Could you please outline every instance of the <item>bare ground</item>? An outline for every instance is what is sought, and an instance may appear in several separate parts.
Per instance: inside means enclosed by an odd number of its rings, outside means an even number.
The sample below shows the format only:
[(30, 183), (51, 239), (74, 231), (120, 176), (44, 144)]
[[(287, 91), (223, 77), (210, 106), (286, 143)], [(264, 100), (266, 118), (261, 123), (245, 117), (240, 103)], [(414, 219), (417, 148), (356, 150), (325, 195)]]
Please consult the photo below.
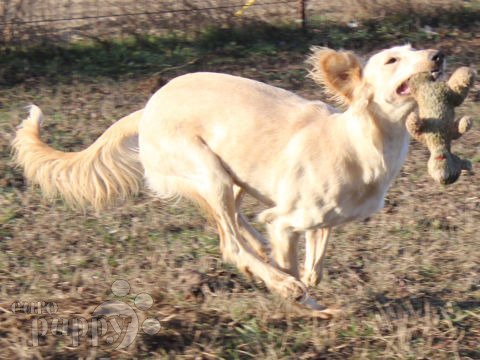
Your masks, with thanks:
[[(304, 53), (274, 52), (237, 59), (214, 52), (199, 61), (155, 75), (124, 75), (120, 77), (65, 75), (61, 81), (33, 76), (0, 90), (0, 186), (0, 358), (112, 358), (247, 359), (251, 358), (286, 359), (335, 359), (358, 358), (407, 359), (480, 359), (480, 263), (479, 259), (480, 221), (480, 110), (478, 85), (462, 110), (477, 117), (476, 127), (455, 144), (455, 152), (473, 160), (476, 174), (462, 177), (455, 185), (445, 187), (434, 184), (426, 172), (427, 150), (413, 142), (407, 162), (388, 194), (385, 209), (365, 222), (350, 224), (335, 230), (333, 240), (328, 252), (325, 279), (312, 293), (326, 305), (336, 305), (345, 311), (343, 315), (331, 321), (322, 321), (307, 317), (268, 291), (262, 284), (248, 279), (221, 261), (214, 227), (189, 202), (163, 203), (145, 193), (125, 206), (98, 214), (83, 213), (65, 208), (60, 201), (52, 203), (42, 200), (37, 190), (27, 187), (19, 170), (11, 167), (9, 146), (15, 127), (25, 113), (21, 107), (33, 101), (45, 111), (44, 138), (56, 148), (78, 150), (90, 144), (110, 124), (122, 116), (143, 106), (152, 90), (174, 76), (193, 70), (211, 70), (243, 75), (293, 90), (310, 98), (317, 98), (318, 88), (304, 76)], [(136, 309), (141, 324), (144, 318), (157, 319), (161, 327), (152, 336), (139, 330), (134, 342), (124, 349), (120, 345), (125, 333), (118, 334), (109, 323), (108, 332), (97, 335), (98, 345), (92, 344), (92, 314), (95, 308), (113, 298), (135, 309), (136, 294), (148, 293), (155, 302), (147, 309)], [(477, 37), (460, 33), (453, 39), (446, 37), (439, 42), (422, 42), (420, 46), (442, 46), (451, 57), (450, 69), (459, 64), (478, 64), (480, 45)], [(119, 297), (112, 293), (112, 283), (121, 279), (129, 282), (130, 292)], [(250, 199), (244, 209), (252, 220), (259, 205)], [(67, 320), (65, 328), (54, 329), (55, 321)], [(78, 319), (85, 319), (84, 329), (77, 328)], [(127, 328), (119, 319), (120, 330)]]

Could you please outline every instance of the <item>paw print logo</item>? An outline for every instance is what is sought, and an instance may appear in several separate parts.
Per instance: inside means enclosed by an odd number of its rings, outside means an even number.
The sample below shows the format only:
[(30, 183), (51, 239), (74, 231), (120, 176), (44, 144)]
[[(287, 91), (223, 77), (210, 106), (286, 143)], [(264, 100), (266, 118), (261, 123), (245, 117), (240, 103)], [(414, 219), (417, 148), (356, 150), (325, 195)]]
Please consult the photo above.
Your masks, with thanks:
[[(93, 320), (92, 329), (93, 346), (97, 345), (100, 339), (104, 340), (116, 349), (120, 349), (125, 348), (132, 344), (140, 330), (146, 334), (153, 335), (159, 332), (161, 327), (160, 322), (154, 318), (147, 318), (140, 325), (138, 316), (135, 310), (144, 312), (150, 309), (153, 304), (153, 298), (147, 293), (140, 293), (135, 296), (133, 307), (123, 301), (117, 300), (112, 300), (106, 301), (96, 307), (92, 315)], [(119, 298), (127, 296), (130, 292), (131, 288), (129, 283), (124, 280), (116, 280), (111, 286), (112, 293)]]

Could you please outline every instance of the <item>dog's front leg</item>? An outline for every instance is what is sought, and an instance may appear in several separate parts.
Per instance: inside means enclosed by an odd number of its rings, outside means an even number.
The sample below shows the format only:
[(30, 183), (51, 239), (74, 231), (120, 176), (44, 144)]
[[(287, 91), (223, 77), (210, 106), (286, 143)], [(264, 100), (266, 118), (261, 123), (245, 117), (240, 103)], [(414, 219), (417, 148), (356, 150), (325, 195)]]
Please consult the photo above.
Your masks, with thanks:
[(331, 232), (330, 228), (321, 228), (323, 229), (307, 230), (305, 234), (306, 244), (305, 249), (306, 247), (305, 264), (304, 271), (301, 279), (304, 284), (308, 286), (315, 286), (320, 282), (323, 274), (323, 265), (327, 247)]

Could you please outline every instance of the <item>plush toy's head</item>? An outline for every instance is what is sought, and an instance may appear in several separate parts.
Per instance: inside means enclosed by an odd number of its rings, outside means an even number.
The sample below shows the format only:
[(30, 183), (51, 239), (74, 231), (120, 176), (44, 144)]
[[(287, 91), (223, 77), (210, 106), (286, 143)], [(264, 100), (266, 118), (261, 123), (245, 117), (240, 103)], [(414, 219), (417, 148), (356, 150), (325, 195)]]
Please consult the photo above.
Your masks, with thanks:
[(430, 158), (428, 162), (428, 169), (430, 176), (438, 182), (444, 184), (451, 184), (457, 180), (462, 170), (472, 171), (470, 161), (461, 159), (451, 152), (451, 141), (458, 138), (471, 128), (472, 122), (468, 116), (455, 120), (454, 108), (460, 105), (467, 95), (474, 82), (475, 74), (473, 70), (467, 67), (461, 67), (455, 71), (447, 82), (435, 82), (430, 73), (421, 73), (414, 76), (409, 80), (409, 87), (418, 104), (418, 115), (412, 112), (407, 119), (406, 126), (412, 136), (427, 146), (430, 152)]

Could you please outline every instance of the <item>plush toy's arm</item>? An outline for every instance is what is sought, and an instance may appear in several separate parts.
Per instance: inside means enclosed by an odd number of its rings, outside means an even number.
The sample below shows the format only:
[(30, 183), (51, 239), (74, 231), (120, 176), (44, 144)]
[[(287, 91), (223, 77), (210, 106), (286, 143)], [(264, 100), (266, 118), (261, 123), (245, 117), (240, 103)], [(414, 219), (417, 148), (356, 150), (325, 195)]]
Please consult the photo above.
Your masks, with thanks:
[(411, 135), (413, 137), (417, 140), (421, 142), (424, 142), (424, 123), (415, 112), (413, 112), (408, 115), (406, 122), (406, 126), (408, 131)]
[(459, 138), (465, 133), (469, 130), (471, 129), (473, 123), (471, 117), (467, 116), (462, 117), (462, 118), (455, 120), (452, 131), (451, 136), (453, 140), (455, 140)]
[(472, 87), (475, 80), (475, 74), (474, 70), (468, 67), (460, 67), (453, 73), (447, 83), (447, 85), (450, 89), (449, 98), (449, 102), (455, 107), (459, 106), (464, 100), (467, 95), (470, 88)]

